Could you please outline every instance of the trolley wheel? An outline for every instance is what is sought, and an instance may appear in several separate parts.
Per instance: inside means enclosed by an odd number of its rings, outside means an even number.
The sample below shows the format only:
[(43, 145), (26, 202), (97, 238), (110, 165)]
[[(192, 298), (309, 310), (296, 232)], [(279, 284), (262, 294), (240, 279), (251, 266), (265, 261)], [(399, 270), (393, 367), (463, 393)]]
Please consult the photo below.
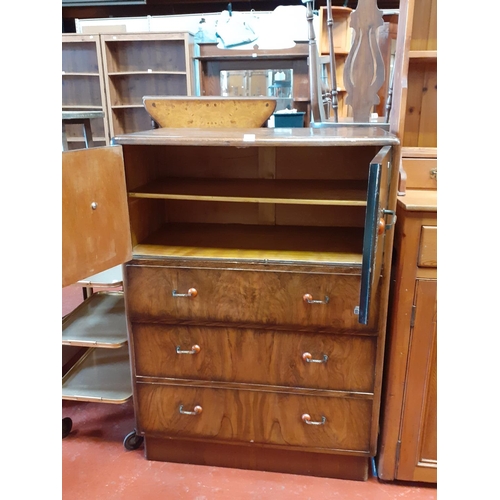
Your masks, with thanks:
[(67, 437), (70, 433), (72, 428), (72, 421), (70, 417), (66, 417), (62, 419), (62, 438), (63, 438)]
[(140, 447), (143, 442), (144, 438), (141, 436), (137, 435), (136, 431), (135, 430), (131, 432), (124, 438), (123, 444), (126, 450), (134, 450)]

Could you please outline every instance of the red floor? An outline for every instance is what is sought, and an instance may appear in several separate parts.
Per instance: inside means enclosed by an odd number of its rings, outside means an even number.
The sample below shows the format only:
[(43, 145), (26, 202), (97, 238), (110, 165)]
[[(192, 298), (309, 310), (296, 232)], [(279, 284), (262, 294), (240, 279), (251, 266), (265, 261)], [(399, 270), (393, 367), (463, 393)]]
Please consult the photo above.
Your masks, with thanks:
[[(202, 500), (258, 500), (262, 499), (287, 500), (295, 498), (319, 500), (324, 499), (340, 500), (345, 499), (374, 500), (400, 499), (411, 500), (432, 500), (437, 498), (436, 486), (381, 482), (373, 476), (366, 482), (351, 481), (285, 474), (149, 461), (144, 458), (142, 446), (138, 450), (128, 451), (123, 447), (123, 438), (135, 428), (132, 401), (120, 405), (62, 401), (62, 416), (71, 418), (73, 422), (72, 432), (62, 440), (62, 500), (132, 500), (179, 499)], [(71, 311), (82, 299), (81, 289), (77, 287), (63, 288), (63, 315)]]

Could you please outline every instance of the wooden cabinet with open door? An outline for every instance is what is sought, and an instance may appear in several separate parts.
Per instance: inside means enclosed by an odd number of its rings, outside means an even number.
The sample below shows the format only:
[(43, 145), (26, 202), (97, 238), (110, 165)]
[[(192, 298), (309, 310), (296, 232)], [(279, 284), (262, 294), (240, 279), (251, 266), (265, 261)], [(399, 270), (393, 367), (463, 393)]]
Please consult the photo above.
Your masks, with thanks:
[[(121, 233), (104, 251), (103, 259), (124, 262), (124, 286), (137, 436), (143, 437), (147, 459), (286, 472), (362, 480), (367, 479), (371, 457), (376, 454), (397, 180), (398, 138), (376, 126), (321, 129), (160, 129), (116, 136), (112, 147), (78, 152), (92, 162), (122, 165), (121, 182), (114, 182), (111, 172), (102, 182), (128, 206), (128, 217), (119, 219), (107, 201), (89, 194), (81, 204), (92, 230), (95, 217), (106, 213), (106, 234)], [(90, 250), (74, 249), (94, 262), (101, 240), (85, 241)], [(75, 269), (71, 280), (80, 277)], [(71, 255), (68, 266), (77, 258)]]

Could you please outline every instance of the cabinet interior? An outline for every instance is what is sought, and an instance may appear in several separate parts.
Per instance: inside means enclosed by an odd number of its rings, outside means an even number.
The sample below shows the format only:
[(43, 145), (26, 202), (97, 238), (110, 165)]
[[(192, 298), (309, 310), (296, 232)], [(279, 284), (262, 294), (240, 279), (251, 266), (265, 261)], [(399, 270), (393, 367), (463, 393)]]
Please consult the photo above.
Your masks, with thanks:
[(133, 252), (137, 256), (160, 256), (315, 262), (327, 262), (361, 265), (366, 205), (368, 167), (379, 148), (372, 146), (342, 147), (258, 147), (235, 148), (206, 146), (137, 146), (125, 145), (124, 152)]

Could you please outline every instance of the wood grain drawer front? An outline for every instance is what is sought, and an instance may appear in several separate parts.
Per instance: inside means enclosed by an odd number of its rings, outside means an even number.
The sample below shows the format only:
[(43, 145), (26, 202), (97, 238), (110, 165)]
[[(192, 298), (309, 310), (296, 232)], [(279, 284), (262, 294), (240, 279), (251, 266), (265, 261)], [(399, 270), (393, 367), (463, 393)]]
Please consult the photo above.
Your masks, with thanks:
[(131, 330), (133, 339), (136, 375), (143, 376), (187, 379), (325, 389), (373, 393), (376, 351), (376, 338), (367, 336), (296, 333), (243, 329), (132, 324)]
[(418, 259), (418, 267), (424, 267), (437, 268), (437, 226), (422, 226)]
[[(368, 325), (360, 325), (354, 308), (359, 305), (360, 275), (320, 274), (300, 272), (283, 272), (197, 268), (176, 268), (127, 265), (127, 294), (128, 310), (132, 321), (208, 323), (222, 327), (228, 324), (277, 326), (303, 330), (320, 330), (325, 331), (356, 330), (373, 331), (377, 322), (377, 309), (373, 300), (371, 319)], [(308, 303), (303, 299), (307, 293), (314, 303)], [(196, 290), (192, 295), (188, 290)]]
[[(292, 446), (363, 452), (370, 451), (370, 430), (372, 403), (371, 399), (364, 399), (301, 395), (258, 391), (185, 387), (138, 383), (137, 388), (137, 418), (140, 431), (147, 435), (192, 438), (206, 438), (218, 441)], [(309, 415), (312, 423), (307, 425), (302, 419), (304, 415)]]

